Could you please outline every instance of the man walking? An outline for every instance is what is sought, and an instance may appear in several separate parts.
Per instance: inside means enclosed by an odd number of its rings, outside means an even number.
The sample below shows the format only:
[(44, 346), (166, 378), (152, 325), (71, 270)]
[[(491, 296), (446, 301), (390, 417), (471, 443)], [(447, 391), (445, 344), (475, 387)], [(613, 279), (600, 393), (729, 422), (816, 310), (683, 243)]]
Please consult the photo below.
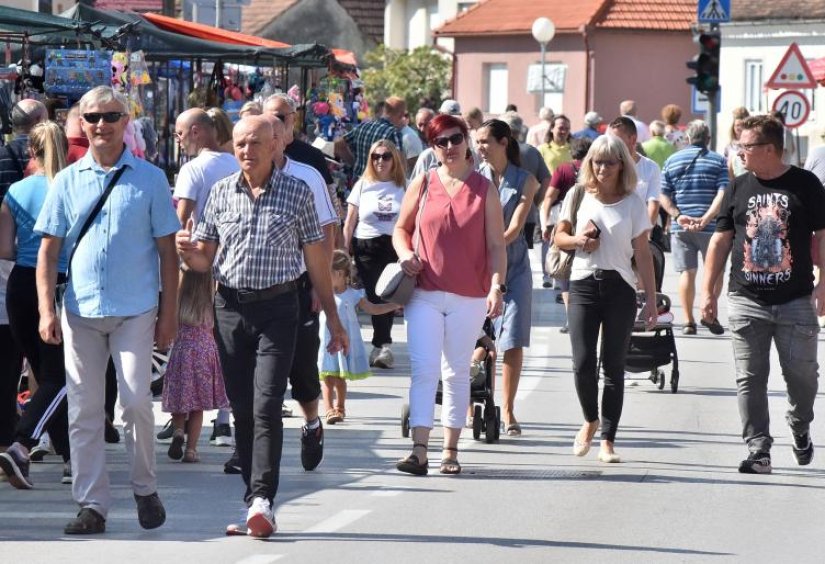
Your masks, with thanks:
[[(715, 228), (715, 218), (720, 208), (729, 179), (724, 156), (706, 149), (711, 136), (708, 127), (702, 120), (694, 120), (688, 124), (687, 133), (690, 145), (667, 159), (663, 170), (660, 203), (673, 220), (671, 230), (671, 247), (675, 270), (680, 273), (679, 294), (685, 318), (682, 334), (695, 335), (697, 329), (693, 314), (699, 253), (706, 259), (708, 244)], [(703, 319), (702, 323), (715, 335), (724, 334), (724, 329), (716, 319)], [(717, 298), (721, 292), (724, 277), (718, 277), (714, 291)]]
[(362, 123), (343, 137), (335, 141), (335, 154), (353, 167), (353, 179), (359, 179), (365, 170), (370, 148), (374, 142), (383, 139), (392, 141), (401, 153), (405, 153), (402, 143), (401, 129), (403, 125), (403, 118), (406, 111), (406, 102), (401, 98), (393, 96), (386, 100), (382, 114), (371, 121)]
[(246, 490), (244, 499), (248, 507), (246, 525), (249, 536), (268, 537), (276, 530), (271, 504), (277, 492), (283, 437), (281, 408), (295, 349), (299, 320), (298, 280), (302, 270), (302, 258), (327, 317), (331, 335), (330, 352), (348, 348), (347, 336), (339, 320), (332, 292), (329, 263), (311, 191), (305, 183), (282, 173), (273, 163), (275, 143), (272, 125), (263, 116), (245, 117), (234, 127), (233, 140), (241, 171), (217, 183), (213, 188), (202, 219), (195, 232), (198, 242), (192, 242), (189, 228), (180, 231), (176, 238), (178, 252), (187, 266), (199, 271), (207, 271), (214, 266), (218, 288), (215, 298), (215, 333), (236, 425), (236, 443)]
[(657, 225), (660, 204), (659, 199), (661, 186), (661, 172), (659, 166), (649, 158), (637, 153), (637, 131), (634, 121), (628, 117), (622, 116), (613, 120), (608, 127), (609, 134), (618, 137), (623, 141), (634, 161), (637, 178), (636, 192), (645, 204), (652, 227)]
[[(178, 265), (173, 238), (180, 225), (174, 213), (167, 180), (162, 170), (133, 156), (122, 139), (129, 119), (127, 99), (109, 87), (97, 87), (86, 93), (79, 102), (83, 128), (90, 143), (88, 154), (56, 176), (34, 229), (43, 236), (38, 258), (37, 273), (41, 338), (52, 345), (65, 341), (70, 442), (73, 477), (73, 496), (81, 508), (77, 517), (66, 525), (65, 534), (102, 533), (112, 500), (106, 466), (104, 443), (104, 394), (106, 365), (111, 355), (116, 367), (131, 482), (142, 528), (157, 528), (165, 522), (165, 511), (157, 493), (154, 442), (154, 421), (150, 389), (153, 337), (160, 351), (168, 348), (176, 335)], [(58, 258), (64, 244), (73, 249), (63, 311), (55, 312), (54, 300)], [(111, 185), (111, 191), (81, 241), (79, 232)], [(158, 306), (158, 291), (163, 293)]]
[(716, 279), (721, 277), (726, 258), (731, 254), (731, 262), (728, 307), (734, 353), (739, 411), (749, 455), (739, 466), (739, 472), (765, 474), (772, 472), (771, 451), (773, 440), (769, 428), (768, 391), (771, 342), (776, 346), (790, 406), (785, 416), (792, 435), (792, 451), (798, 465), (811, 463), (814, 449), (809, 430), (818, 387), (817, 336), (819, 329), (816, 316), (825, 314), (825, 284), (813, 285), (812, 232), (818, 257), (816, 266), (821, 270), (825, 265), (825, 190), (813, 173), (782, 163), (784, 131), (781, 122), (769, 116), (756, 116), (745, 119), (739, 141), (739, 154), (749, 172), (734, 179), (725, 196), (706, 258), (701, 312), (703, 319), (714, 320), (717, 316)]

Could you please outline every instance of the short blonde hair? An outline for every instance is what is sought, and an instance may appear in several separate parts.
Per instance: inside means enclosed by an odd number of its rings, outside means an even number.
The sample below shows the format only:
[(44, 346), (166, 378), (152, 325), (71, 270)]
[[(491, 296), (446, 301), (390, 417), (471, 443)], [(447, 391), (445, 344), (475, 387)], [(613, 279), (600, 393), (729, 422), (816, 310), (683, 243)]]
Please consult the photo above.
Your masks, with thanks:
[(392, 141), (386, 139), (382, 139), (375, 142), (370, 148), (367, 158), (366, 168), (362, 176), (362, 178), (370, 182), (378, 182), (378, 176), (371, 157), (374, 151), (380, 147), (386, 147), (392, 156), (392, 180), (395, 184), (404, 188), (406, 184), (405, 167), (398, 149)]
[(610, 135), (600, 135), (592, 144), (582, 163), (579, 177), (581, 182), (589, 191), (598, 192), (599, 184), (593, 169), (593, 161), (600, 158), (617, 160), (621, 163), (622, 169), (618, 184), (619, 192), (625, 196), (635, 192), (637, 181), (637, 175), (635, 169), (635, 163), (626, 145), (620, 138)]
[(206, 112), (212, 120), (215, 127), (217, 141), (219, 145), (223, 145), (228, 142), (232, 142), (232, 137), (233, 123), (225, 111), (217, 107), (211, 107), (206, 110)]
[(239, 117), (245, 117), (245, 114), (255, 115), (259, 115), (263, 114), (263, 109), (260, 103), (256, 101), (246, 101), (243, 105), (239, 111)]

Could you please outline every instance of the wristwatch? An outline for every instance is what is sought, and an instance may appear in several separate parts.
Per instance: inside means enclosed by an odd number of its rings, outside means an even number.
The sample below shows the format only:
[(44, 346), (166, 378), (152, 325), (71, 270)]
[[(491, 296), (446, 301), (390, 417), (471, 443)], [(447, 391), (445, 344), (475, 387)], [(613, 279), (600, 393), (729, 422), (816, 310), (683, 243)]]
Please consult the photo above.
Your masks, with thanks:
[(500, 293), (505, 294), (507, 293), (507, 286), (504, 284), (494, 284), (491, 288), (498, 290)]

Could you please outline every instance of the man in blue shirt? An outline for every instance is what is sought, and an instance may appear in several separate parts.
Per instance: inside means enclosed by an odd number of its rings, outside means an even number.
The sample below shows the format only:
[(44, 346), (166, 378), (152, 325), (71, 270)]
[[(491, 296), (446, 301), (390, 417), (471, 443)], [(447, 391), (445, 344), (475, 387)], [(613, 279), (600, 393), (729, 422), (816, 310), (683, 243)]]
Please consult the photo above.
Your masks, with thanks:
[[(162, 170), (132, 155), (122, 142), (129, 118), (126, 98), (107, 87), (98, 87), (84, 94), (79, 103), (83, 129), (91, 143), (86, 156), (56, 176), (34, 229), (44, 237), (38, 257), (37, 272), (41, 337), (49, 344), (65, 343), (71, 457), (74, 480), (73, 496), (81, 508), (77, 517), (66, 525), (65, 534), (89, 534), (105, 532), (105, 520), (112, 501), (106, 469), (104, 442), (104, 394), (106, 365), (111, 355), (116, 367), (132, 487), (142, 528), (157, 528), (165, 522), (165, 510), (157, 494), (153, 415), (150, 388), (153, 338), (160, 350), (168, 349), (176, 335), (178, 263), (173, 238), (180, 225), (173, 208), (168, 182)], [(113, 177), (122, 171), (109, 197), (79, 244), (69, 267), (69, 281), (62, 310), (56, 313), (53, 300), (59, 254), (64, 244), (73, 249), (83, 224)]]
[[(709, 243), (715, 228), (715, 219), (721, 207), (725, 189), (730, 181), (724, 156), (707, 149), (710, 133), (708, 126), (702, 120), (694, 120), (687, 126), (687, 135), (691, 145), (672, 155), (666, 160), (662, 171), (660, 203), (673, 219), (671, 249), (676, 271), (680, 273), (679, 292), (685, 319), (683, 333), (687, 335), (697, 334), (693, 313), (693, 309), (699, 253), (706, 257)], [(701, 321), (713, 333), (718, 335), (725, 332), (716, 319)], [(717, 299), (721, 292), (723, 280), (720, 276), (715, 286), (715, 295)]]

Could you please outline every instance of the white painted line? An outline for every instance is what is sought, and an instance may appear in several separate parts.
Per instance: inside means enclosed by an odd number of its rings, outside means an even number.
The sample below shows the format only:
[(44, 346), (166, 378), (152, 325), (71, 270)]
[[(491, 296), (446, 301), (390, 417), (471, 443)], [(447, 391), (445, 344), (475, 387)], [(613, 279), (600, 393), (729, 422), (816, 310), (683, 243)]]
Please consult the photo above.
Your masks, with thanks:
[(394, 497), (399, 495), (403, 492), (399, 490), (376, 490), (371, 495), (375, 497)]
[(249, 556), (235, 562), (235, 564), (270, 564), (275, 562), (283, 557), (285, 555), (270, 555), (259, 554)]
[(537, 388), (542, 378), (537, 376), (522, 376), (519, 381), (519, 389), (516, 395), (516, 400), (524, 400)]
[(371, 512), (371, 510), (342, 510), (331, 517), (304, 530), (305, 533), (331, 533), (343, 528)]

